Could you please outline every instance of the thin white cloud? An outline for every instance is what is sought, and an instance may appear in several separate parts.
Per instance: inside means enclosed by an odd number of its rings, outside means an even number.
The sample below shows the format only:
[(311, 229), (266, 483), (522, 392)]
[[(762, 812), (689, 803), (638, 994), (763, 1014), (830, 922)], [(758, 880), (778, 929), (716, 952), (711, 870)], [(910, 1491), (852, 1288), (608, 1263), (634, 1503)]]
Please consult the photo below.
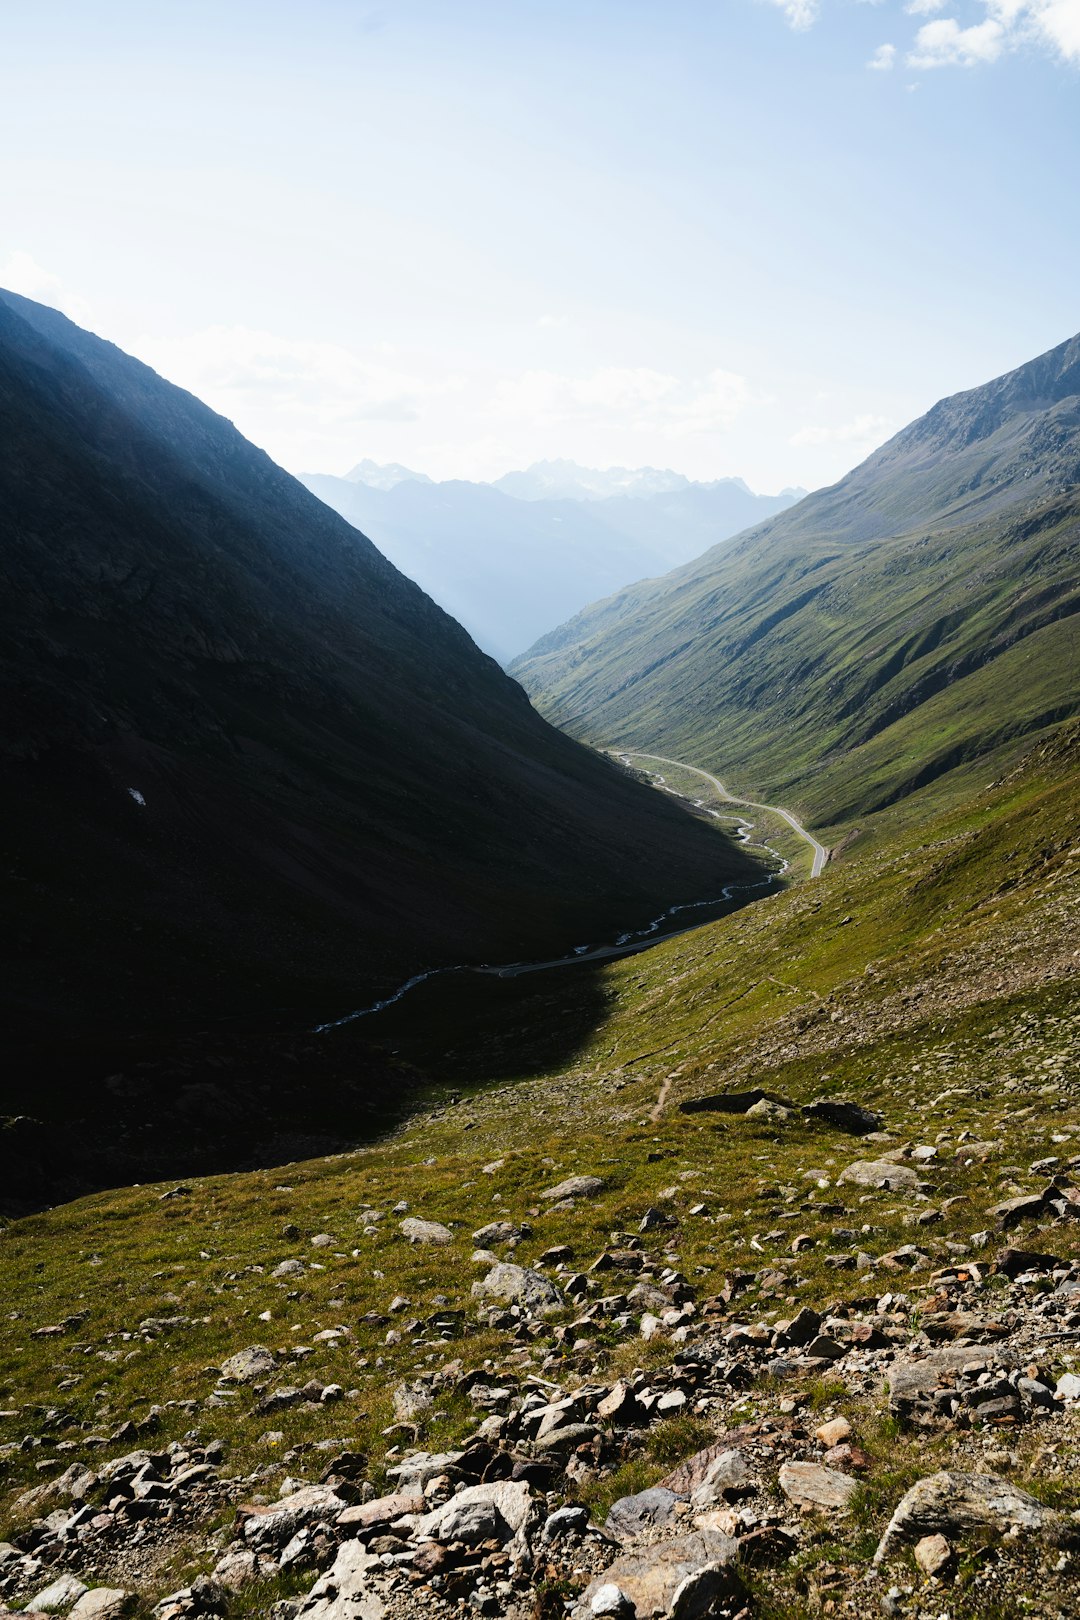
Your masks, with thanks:
[(1068, 62), (1080, 64), (1080, 0), (1039, 0), (1029, 8), (1032, 26), (1036, 34)]
[[(983, 7), (983, 15), (975, 20), (961, 22), (956, 16), (939, 16), (950, 0), (906, 0), (903, 10), (912, 17), (933, 19), (920, 26), (905, 59), (910, 67), (929, 69), (956, 66), (970, 68), (994, 63), (1007, 53), (1025, 45), (1046, 51), (1065, 62), (1080, 66), (1080, 0), (974, 0)], [(820, 18), (824, 0), (758, 0), (781, 11), (792, 29), (805, 32)], [(866, 65), (885, 72), (894, 65), (897, 53), (892, 46), (881, 46)], [(879, 5), (880, 0), (860, 0), (865, 4)]]
[(869, 448), (881, 443), (892, 429), (892, 422), (886, 417), (869, 413), (864, 413), (847, 422), (836, 425), (812, 424), (804, 427), (791, 436), (788, 442), (794, 446), (819, 446), (831, 444), (844, 444), (861, 445)]
[(820, 14), (820, 0), (764, 0), (783, 12), (790, 27), (798, 32), (808, 29), (817, 21)]
[(907, 58), (908, 65), (921, 69), (954, 66), (971, 67), (994, 62), (1000, 57), (1007, 44), (1007, 32), (1005, 26), (993, 17), (964, 28), (953, 17), (929, 22), (919, 29), (912, 49)]

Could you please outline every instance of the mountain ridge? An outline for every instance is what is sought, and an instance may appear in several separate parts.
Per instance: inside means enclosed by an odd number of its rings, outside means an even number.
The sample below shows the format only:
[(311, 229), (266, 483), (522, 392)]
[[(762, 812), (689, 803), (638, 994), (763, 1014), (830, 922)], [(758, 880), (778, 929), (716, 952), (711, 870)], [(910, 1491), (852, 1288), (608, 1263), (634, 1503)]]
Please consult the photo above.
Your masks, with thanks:
[(988, 385), (941, 401), (840, 481), (669, 574), (600, 601), (542, 639), (510, 666), (549, 717), (595, 744), (651, 748), (715, 768), (755, 795), (794, 804), (820, 827), (851, 822), (900, 801), (915, 788), (1075, 712), (1076, 615), (1080, 604), (1080, 448), (1079, 339), (1074, 338)]

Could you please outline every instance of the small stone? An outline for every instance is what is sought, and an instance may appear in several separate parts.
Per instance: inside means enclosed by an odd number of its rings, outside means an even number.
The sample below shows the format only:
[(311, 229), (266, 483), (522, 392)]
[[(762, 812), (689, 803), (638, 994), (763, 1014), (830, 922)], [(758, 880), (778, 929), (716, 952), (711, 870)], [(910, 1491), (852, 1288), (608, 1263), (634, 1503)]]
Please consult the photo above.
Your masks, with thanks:
[(599, 1617), (611, 1617), (611, 1620), (631, 1620), (636, 1612), (635, 1607), (616, 1584), (608, 1582), (596, 1589), (590, 1600), (589, 1607), (590, 1614)]
[(850, 1422), (841, 1415), (820, 1426), (815, 1432), (815, 1437), (826, 1447), (833, 1447), (850, 1438), (852, 1432)]
[(928, 1577), (934, 1577), (943, 1573), (953, 1561), (953, 1550), (948, 1540), (942, 1534), (938, 1533), (920, 1538), (914, 1549), (914, 1557), (917, 1564)]

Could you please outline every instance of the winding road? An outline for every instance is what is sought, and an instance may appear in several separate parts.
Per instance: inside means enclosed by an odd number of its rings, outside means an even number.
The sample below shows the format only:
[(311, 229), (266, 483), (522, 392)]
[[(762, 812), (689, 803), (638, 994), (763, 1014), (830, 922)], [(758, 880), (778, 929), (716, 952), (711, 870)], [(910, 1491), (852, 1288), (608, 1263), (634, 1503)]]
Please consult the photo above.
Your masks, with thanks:
[[(714, 909), (742, 893), (771, 888), (788, 865), (785, 858), (766, 844), (762, 846), (780, 861), (779, 869), (752, 883), (731, 883), (714, 899), (675, 905), (643, 928), (623, 934), (612, 944), (580, 946), (568, 955), (542, 961), (489, 965), (464, 964), (434, 968), (415, 975), (387, 996), (366, 1007), (314, 1027), (313, 1033), (324, 1033), (385, 1010), (403, 999), (411, 990), (430, 979), (456, 973), (478, 973), (505, 979), (527, 974), (603, 960), (612, 960), (635, 954), (699, 925), (688, 921), (684, 928), (672, 928), (669, 923), (680, 914)], [(613, 756), (627, 763), (632, 759), (652, 760), (697, 775), (711, 784), (726, 803), (768, 811), (783, 819), (813, 850), (812, 878), (819, 876), (830, 854), (786, 809), (734, 797), (715, 776), (697, 767), (662, 756), (627, 750), (612, 750)], [(663, 1096), (657, 1105), (663, 1107)]]
[(786, 822), (798, 836), (810, 846), (813, 852), (813, 861), (810, 876), (815, 879), (820, 875), (829, 858), (830, 851), (813, 837), (792, 813), (780, 807), (740, 798), (732, 794), (716, 776), (700, 768), (678, 760), (639, 751), (625, 750), (612, 750), (617, 758), (652, 760), (687, 772), (702, 778), (714, 787), (724, 801), (773, 813)]

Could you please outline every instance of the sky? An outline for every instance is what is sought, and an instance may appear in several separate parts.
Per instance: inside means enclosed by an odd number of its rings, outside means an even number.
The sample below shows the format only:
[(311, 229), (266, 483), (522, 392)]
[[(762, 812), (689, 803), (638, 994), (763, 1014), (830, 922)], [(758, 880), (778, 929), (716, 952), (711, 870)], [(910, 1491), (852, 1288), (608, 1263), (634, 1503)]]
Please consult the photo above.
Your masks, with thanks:
[(343, 472), (361, 458), (402, 462), (437, 478), (491, 478), (540, 458), (569, 457), (585, 464), (670, 467), (699, 479), (741, 475), (757, 491), (830, 483), (939, 397), (984, 382), (1080, 330), (1080, 0), (381, 0), (96, 0), (0, 0), (0, 284), (55, 305), (205, 399), (291, 471)]

